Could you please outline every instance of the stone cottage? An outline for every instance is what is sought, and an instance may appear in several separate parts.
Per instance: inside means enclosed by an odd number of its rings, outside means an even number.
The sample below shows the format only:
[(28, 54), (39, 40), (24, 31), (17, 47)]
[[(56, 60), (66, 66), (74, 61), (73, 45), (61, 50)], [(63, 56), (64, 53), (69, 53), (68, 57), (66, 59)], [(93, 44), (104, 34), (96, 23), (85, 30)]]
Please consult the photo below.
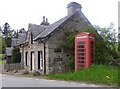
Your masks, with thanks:
[(67, 65), (69, 57), (67, 52), (60, 46), (61, 44), (65, 43), (64, 39), (63, 38), (66, 32), (78, 32), (79, 34), (79, 31), (87, 26), (91, 26), (91, 24), (82, 12), (81, 9), (82, 8), (81, 5), (75, 2), (72, 2), (67, 5), (68, 15), (55, 22), (51, 24), (49, 24), (49, 23), (45, 17), (43, 17), (43, 22), (39, 25), (32, 24), (30, 23), (28, 27), (28, 30), (25, 42), (22, 42), (24, 43), (20, 45), (21, 55), (22, 61), (24, 68), (30, 71), (35, 71), (39, 70), (41, 74), (48, 74), (52, 73), (65, 72), (67, 69)]

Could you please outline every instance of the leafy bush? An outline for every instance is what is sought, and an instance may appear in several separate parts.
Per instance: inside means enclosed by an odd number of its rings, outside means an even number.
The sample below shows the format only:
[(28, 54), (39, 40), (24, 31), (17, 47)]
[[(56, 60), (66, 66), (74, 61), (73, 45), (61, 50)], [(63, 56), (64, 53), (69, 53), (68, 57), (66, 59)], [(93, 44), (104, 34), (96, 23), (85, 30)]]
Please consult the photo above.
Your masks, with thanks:
[(65, 32), (65, 37), (64, 38), (65, 44), (62, 45), (62, 46), (66, 51), (67, 49), (67, 51), (69, 54), (69, 58), (68, 63), (69, 71), (73, 71), (74, 69), (74, 63), (75, 65), (74, 60), (74, 44), (76, 32), (67, 32), (66, 34)]
[(0, 54), (5, 54), (5, 50), (7, 45), (6, 46), (5, 38), (1, 37), (0, 38)]
[(120, 53), (120, 42), (118, 42), (118, 50)]
[(6, 54), (0, 54), (0, 59), (3, 60), (4, 60), (6, 56), (4, 55)]
[(21, 61), (20, 49), (18, 48), (14, 48), (12, 51), (12, 59), (11, 57), (12, 63), (20, 63)]
[(68, 64), (69, 70), (72, 71), (74, 70), (75, 63), (74, 60), (74, 56), (71, 56), (69, 59)]
[(5, 40), (7, 47), (11, 47), (11, 45), (12, 39), (10, 37), (6, 37), (8, 38), (5, 38)]

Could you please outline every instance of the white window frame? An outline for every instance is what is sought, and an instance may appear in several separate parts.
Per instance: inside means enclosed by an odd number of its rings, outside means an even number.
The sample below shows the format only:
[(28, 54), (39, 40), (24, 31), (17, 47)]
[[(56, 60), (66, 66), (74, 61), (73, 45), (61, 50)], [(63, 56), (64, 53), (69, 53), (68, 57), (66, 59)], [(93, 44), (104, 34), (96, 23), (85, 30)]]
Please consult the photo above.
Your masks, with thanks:
[(43, 60), (43, 51), (40, 51), (40, 56), (39, 54), (40, 58), (40, 69), (43, 70), (43, 63), (44, 65)]

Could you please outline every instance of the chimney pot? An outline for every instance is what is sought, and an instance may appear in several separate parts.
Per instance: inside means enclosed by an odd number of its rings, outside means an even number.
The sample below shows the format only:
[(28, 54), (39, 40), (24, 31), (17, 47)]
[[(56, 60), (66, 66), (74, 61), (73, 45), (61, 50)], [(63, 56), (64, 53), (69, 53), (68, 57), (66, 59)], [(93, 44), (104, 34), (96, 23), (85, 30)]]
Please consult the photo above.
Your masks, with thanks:
[(43, 22), (45, 22), (45, 16), (43, 16)]
[(49, 25), (48, 18), (45, 19), (45, 16), (43, 16), (43, 23), (42, 21), (40, 25), (45, 25), (45, 26)]

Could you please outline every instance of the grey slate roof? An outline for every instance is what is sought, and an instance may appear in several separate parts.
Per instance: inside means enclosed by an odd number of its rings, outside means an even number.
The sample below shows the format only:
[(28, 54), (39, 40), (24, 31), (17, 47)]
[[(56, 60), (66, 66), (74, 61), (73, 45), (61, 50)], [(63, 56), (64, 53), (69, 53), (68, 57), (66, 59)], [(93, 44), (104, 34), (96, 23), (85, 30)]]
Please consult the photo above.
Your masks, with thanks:
[(7, 47), (6, 50), (6, 54), (7, 56), (11, 56), (12, 55), (12, 51), (14, 49), (11, 47)]
[(33, 40), (37, 40), (38, 38), (42, 38), (46, 37), (55, 30), (62, 24), (67, 20), (73, 16), (77, 14), (79, 14), (80, 18), (88, 25), (92, 25), (91, 24), (82, 12), (77, 12), (71, 15), (65, 16), (65, 17), (50, 25), (41, 33)]
[(30, 22), (28, 29), (32, 34), (33, 36), (33, 40), (35, 38), (48, 27), (46, 26), (39, 25), (31, 24)]
[(26, 34), (24, 33), (25, 34), (21, 33), (18, 33), (18, 44), (22, 44), (25, 43), (26, 38)]
[(12, 41), (11, 46), (14, 47), (17, 45), (17, 38), (12, 38)]
[(43, 38), (47, 36), (51, 33), (63, 23), (69, 18), (72, 16), (65, 16), (65, 17), (61, 19), (50, 25), (41, 33), (33, 40), (35, 40), (39, 38)]
[(26, 37), (26, 33), (18, 33), (18, 38), (12, 38), (11, 48), (12, 47), (14, 47), (21, 44), (25, 43)]

